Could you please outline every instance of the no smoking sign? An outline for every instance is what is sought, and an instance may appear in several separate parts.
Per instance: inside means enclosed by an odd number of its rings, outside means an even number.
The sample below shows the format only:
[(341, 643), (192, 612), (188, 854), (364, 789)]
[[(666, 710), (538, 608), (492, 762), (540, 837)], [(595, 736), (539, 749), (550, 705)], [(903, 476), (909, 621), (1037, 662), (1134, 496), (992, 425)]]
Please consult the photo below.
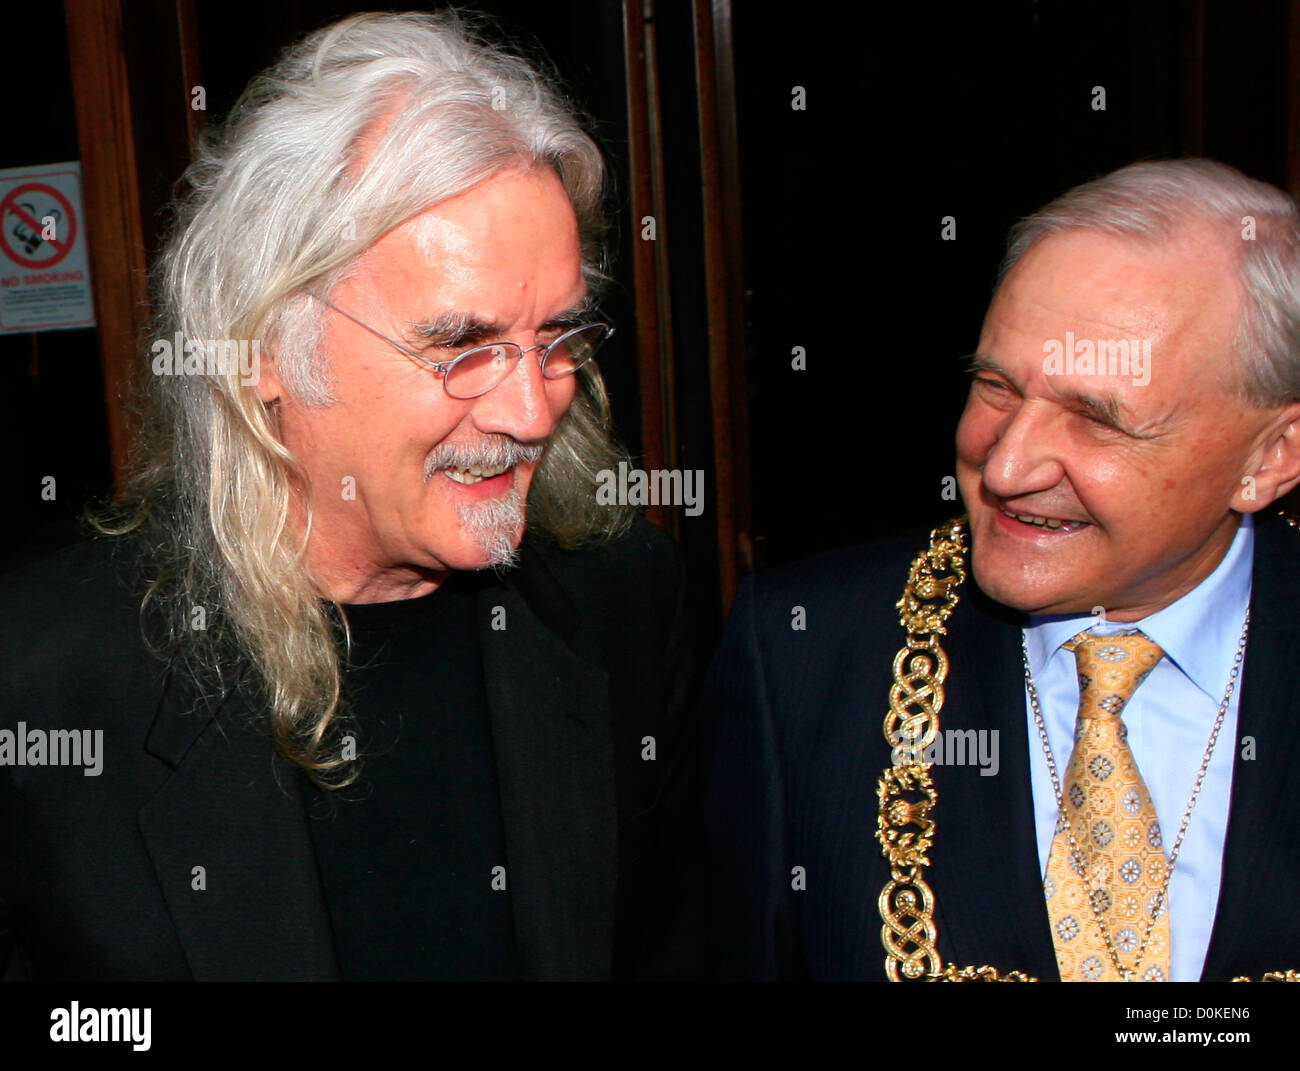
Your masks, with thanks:
[(89, 264), (81, 218), (81, 176), (78, 162), (0, 170), (0, 332), (26, 332), (92, 326), (95, 321), (91, 294)]
[(16, 263), (31, 268), (52, 267), (65, 259), (72, 249), (76, 234), (76, 213), (71, 203), (58, 189), (48, 184), (32, 182), (13, 188), (0, 204), (0, 211), (3, 215), (3, 231), (0, 235), (5, 254)]

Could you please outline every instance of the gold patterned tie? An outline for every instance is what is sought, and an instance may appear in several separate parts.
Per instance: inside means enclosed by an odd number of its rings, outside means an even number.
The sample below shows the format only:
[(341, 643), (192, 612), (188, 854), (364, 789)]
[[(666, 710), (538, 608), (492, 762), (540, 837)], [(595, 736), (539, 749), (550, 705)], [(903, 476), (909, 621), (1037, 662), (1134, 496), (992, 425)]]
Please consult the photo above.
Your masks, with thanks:
[(1062, 809), (1050, 851), (1045, 892), (1060, 973), (1063, 981), (1168, 980), (1170, 968), (1170, 921), (1165, 899), (1167, 864), (1156, 810), (1134, 760), (1120, 715), (1139, 684), (1163, 657), (1162, 649), (1137, 630), (1125, 635), (1102, 637), (1081, 633), (1063, 646), (1075, 654), (1081, 688), (1074, 749), (1062, 786)]

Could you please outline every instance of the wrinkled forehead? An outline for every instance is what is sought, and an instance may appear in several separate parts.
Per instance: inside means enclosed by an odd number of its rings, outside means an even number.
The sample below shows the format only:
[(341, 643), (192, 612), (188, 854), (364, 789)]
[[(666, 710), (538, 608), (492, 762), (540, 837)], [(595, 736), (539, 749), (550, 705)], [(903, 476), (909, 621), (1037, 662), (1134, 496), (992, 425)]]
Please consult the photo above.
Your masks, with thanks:
[(576, 217), (558, 177), (548, 168), (510, 167), (496, 173), (462, 193), (430, 206), (390, 230), (360, 256), (347, 287), (366, 301), (388, 305), (406, 317), (422, 320), (451, 312), (484, 324), (511, 325), (541, 323), (582, 303), (586, 291)]
[(1235, 374), (1234, 344), (1244, 300), (1238, 274), (1241, 252), (1221, 228), (1190, 224), (1165, 241), (1148, 242), (1080, 228), (1047, 235), (1032, 244), (1002, 282), (990, 306), (980, 349), (996, 344), (992, 336), (1001, 336), (1001, 344), (1033, 349), (1070, 335), (1094, 340), (1135, 339), (1150, 343), (1158, 368), (1178, 377)]

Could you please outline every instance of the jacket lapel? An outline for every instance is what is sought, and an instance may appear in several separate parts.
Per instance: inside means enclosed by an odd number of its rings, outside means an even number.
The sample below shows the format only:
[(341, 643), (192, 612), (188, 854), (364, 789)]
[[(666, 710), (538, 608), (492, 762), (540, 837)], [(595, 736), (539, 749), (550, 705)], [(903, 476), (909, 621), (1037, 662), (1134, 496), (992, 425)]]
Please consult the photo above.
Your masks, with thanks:
[[(507, 846), (507, 886), (512, 894), (522, 977), (526, 979), (607, 979), (612, 960), (617, 862), (617, 826), (613, 744), (606, 672), (579, 658), (563, 641), (577, 633), (580, 616), (535, 549), (524, 544), (524, 568), (479, 592), (481, 650)], [(139, 813), (140, 826), (184, 953), (196, 980), (325, 980), (339, 977), (331, 928), (296, 774), (274, 755), (271, 742), (237, 690), (206, 697), (172, 673), (146, 743), (146, 750), (175, 770), (162, 789)]]
[(1237, 740), (1222, 739), (1217, 746), (1235, 748), (1231, 798), (1218, 907), (1202, 978), (1219, 981), (1236, 974), (1300, 967), (1300, 927), (1295, 923), (1294, 898), (1300, 879), (1300, 820), (1285, 802), (1286, 787), (1294, 782), (1300, 763), (1300, 734), (1294, 729), (1297, 700), (1300, 695), (1300, 633), (1294, 609), (1300, 596), (1300, 533), (1271, 516), (1257, 521), (1248, 647), (1242, 673)]
[(338, 977), (331, 925), (323, 896), (303, 802), (295, 774), (274, 753), (267, 734), (250, 729), (253, 717), (236, 694), (203, 699), (172, 673), (145, 748), (175, 770), (161, 790), (139, 813), (140, 827), (186, 959), (196, 981), (331, 980)]
[(934, 881), (941, 946), (946, 943), (945, 961), (961, 966), (989, 964), (1004, 973), (1015, 969), (1047, 981), (1059, 978), (1041, 883), (1029, 770), (1029, 741), (1022, 671), (1020, 617), (992, 603), (977, 589), (972, 576), (967, 582), (945, 645), (950, 657), (946, 704), (940, 718), (942, 729), (996, 731), (999, 762), (997, 775), (982, 776), (978, 764), (935, 767), (938, 795)]
[(612, 961), (617, 863), (617, 826), (613, 745), (607, 673), (579, 658), (565, 642), (579, 626), (578, 612), (535, 549), (525, 542), (522, 569), (480, 592), (480, 640), (506, 838), (507, 882), (513, 901), (521, 973), (525, 980), (607, 980)]

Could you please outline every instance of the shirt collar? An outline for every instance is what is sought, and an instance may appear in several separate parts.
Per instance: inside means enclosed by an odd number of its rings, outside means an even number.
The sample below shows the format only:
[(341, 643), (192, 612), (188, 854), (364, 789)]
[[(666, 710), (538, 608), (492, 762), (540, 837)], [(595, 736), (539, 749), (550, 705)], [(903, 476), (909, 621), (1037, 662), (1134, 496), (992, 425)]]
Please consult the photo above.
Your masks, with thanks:
[[(1228, 551), (1213, 572), (1192, 590), (1170, 605), (1136, 622), (1099, 624), (1092, 615), (1031, 616), (1025, 631), (1031, 666), (1041, 668), (1060, 651), (1062, 644), (1087, 629), (1101, 636), (1137, 628), (1163, 649), (1165, 656), (1211, 699), (1218, 702), (1236, 650), (1235, 638), (1239, 635), (1250, 598), (1254, 540), (1253, 516), (1245, 513)], [(1228, 648), (1224, 637), (1234, 637), (1232, 648)]]

